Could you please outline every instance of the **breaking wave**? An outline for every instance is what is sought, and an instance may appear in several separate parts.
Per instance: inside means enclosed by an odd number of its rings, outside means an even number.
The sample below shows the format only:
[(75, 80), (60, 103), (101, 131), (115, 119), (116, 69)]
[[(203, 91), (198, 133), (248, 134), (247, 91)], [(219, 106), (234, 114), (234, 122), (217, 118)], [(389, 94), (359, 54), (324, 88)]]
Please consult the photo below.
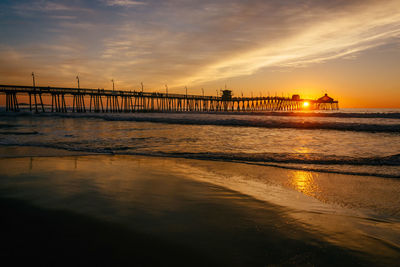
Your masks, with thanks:
[[(273, 113), (266, 113), (249, 115), (248, 112), (245, 116), (234, 114), (225, 115), (223, 114), (215, 115), (217, 114), (181, 113), (142, 113), (126, 114), (122, 113), (112, 114), (78, 114), (74, 113), (62, 114), (50, 113), (35, 114), (31, 116), (54, 116), (66, 118), (84, 118), (99, 119), (107, 121), (124, 121), (143, 122), (160, 123), (184, 125), (211, 125), (215, 126), (248, 127), (273, 128), (286, 129), (323, 130), (350, 131), (359, 132), (384, 133), (389, 133), (400, 134), (400, 121), (394, 120), (394, 123), (390, 123), (368, 122), (370, 123), (351, 121), (353, 122), (331, 121), (295, 120), (284, 120), (274, 119), (274, 116), (288, 116), (294, 113), (289, 113), (285, 115)], [(400, 113), (312, 113), (312, 116), (330, 117), (341, 116), (348, 118), (379, 118), (400, 119)], [(16, 115), (13, 116), (27, 116), (27, 113), (20, 113)], [(304, 117), (308, 117), (307, 113), (298, 113), (307, 115)], [(301, 115), (291, 115), (295, 117)], [(6, 116), (2, 113), (1, 116)]]
[[(124, 155), (149, 156), (160, 157), (178, 158), (232, 162), (275, 167), (290, 169), (331, 173), (354, 175), (383, 177), (386, 178), (400, 178), (400, 154), (381, 157), (374, 157), (358, 158), (346, 156), (327, 155), (314, 153), (223, 153), (207, 152), (201, 153), (179, 152), (150, 151), (142, 150), (138, 147), (134, 148), (126, 146), (100, 147), (95, 148), (88, 144), (84, 145), (80, 142), (70, 142), (66, 143), (49, 144), (35, 143), (27, 143), (22, 146), (31, 146), (60, 149), (71, 151), (99, 154)], [(21, 146), (20, 144), (4, 143), (0, 141), (0, 145), (12, 146), (16, 145)], [(386, 172), (381, 172), (382, 166), (384, 166)]]

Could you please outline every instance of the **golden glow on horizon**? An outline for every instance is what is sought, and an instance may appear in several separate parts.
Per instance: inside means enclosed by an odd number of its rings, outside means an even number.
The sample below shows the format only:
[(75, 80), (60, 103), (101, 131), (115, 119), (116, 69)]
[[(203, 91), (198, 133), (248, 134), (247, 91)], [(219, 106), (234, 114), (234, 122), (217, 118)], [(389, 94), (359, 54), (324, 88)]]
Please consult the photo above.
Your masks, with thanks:
[(310, 103), (306, 101), (304, 102), (303, 103), (303, 108), (308, 108), (310, 104)]

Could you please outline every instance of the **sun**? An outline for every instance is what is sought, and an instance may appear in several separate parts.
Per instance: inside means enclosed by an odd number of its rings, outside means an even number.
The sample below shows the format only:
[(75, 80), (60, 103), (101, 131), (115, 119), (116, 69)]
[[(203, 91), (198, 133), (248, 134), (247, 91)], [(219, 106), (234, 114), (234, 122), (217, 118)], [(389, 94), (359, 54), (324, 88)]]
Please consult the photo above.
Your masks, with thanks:
[(303, 107), (305, 108), (309, 107), (310, 103), (308, 102), (303, 102)]

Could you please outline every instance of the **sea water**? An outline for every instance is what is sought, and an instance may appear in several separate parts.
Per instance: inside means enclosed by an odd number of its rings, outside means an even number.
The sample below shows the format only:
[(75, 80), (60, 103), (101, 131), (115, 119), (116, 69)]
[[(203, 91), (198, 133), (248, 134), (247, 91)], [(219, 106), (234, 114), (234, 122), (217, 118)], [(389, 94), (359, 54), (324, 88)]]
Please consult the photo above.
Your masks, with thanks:
[(32, 114), (28, 112), (14, 113), (1, 113), (0, 128), (0, 145), (36, 146), (86, 152), (118, 154), (127, 154), (247, 162), (305, 170), (393, 178), (400, 178), (400, 110), (390, 110), (380, 109), (360, 110), (348, 109), (334, 112), (285, 113), (287, 112), (247, 114), (145, 113), (128, 114), (124, 113), (108, 114), (99, 113), (63, 114), (48, 113)]
[[(241, 113), (107, 113), (73, 113), (63, 114), (47, 113), (33, 114), (27, 111), (16, 113), (0, 113), (0, 145), (4, 147), (42, 148), (81, 153), (174, 158), (173, 172), (183, 171), (195, 179), (227, 188), (258, 199), (280, 205), (292, 210), (291, 216), (306, 224), (309, 229), (322, 232), (321, 236), (331, 242), (350, 249), (373, 252), (379, 242), (394, 251), (400, 250), (400, 110), (376, 109), (363, 110), (345, 109), (332, 112), (313, 112)], [(178, 158), (189, 159), (180, 162)], [(48, 156), (55, 155), (49, 152)], [(14, 155), (1, 155), (5, 157)]]

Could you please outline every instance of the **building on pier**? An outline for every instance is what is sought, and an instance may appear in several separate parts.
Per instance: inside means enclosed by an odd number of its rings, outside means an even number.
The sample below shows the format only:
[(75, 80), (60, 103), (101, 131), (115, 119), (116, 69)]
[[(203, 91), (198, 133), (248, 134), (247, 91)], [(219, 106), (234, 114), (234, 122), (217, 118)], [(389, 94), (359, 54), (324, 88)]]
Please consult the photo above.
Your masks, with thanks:
[(230, 101), (232, 98), (232, 91), (230, 90), (222, 90), (222, 97), (221, 95), (222, 100), (226, 101)]
[(325, 95), (317, 99), (317, 100), (315, 103), (315, 109), (322, 110), (330, 110), (335, 109), (335, 110), (339, 109), (338, 105), (338, 101), (336, 101), (325, 93)]

